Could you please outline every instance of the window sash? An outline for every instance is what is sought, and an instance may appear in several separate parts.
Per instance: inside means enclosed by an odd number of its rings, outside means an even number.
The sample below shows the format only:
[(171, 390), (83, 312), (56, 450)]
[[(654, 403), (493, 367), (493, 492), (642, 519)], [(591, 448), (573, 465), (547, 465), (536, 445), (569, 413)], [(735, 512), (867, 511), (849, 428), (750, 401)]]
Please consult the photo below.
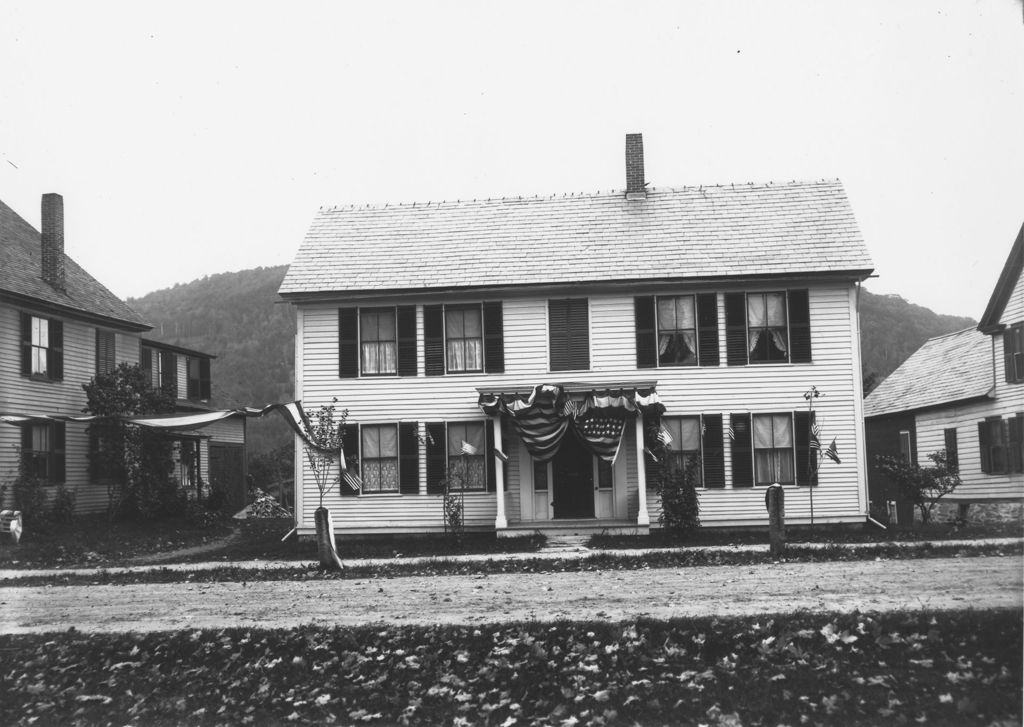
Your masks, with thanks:
[(749, 361), (753, 363), (758, 362), (785, 362), (789, 360), (788, 329), (786, 314), (786, 293), (747, 293), (747, 340)]
[[(486, 490), (486, 436), (484, 422), (466, 422), (464, 423), (449, 423), (447, 435), (448, 468), (455, 470), (462, 478), (465, 490)], [(463, 450), (463, 442), (476, 451), (474, 455)]]
[(752, 436), (754, 463), (755, 485), (788, 484), (795, 484), (795, 441), (792, 414), (760, 414), (752, 417)]
[(397, 374), (397, 330), (396, 311), (393, 307), (385, 309), (359, 309), (360, 329), (360, 352), (361, 372), (366, 375)]
[(47, 319), (32, 316), (31, 327), (32, 367), (31, 371), (32, 375), (48, 376), (49, 323)]
[(476, 305), (469, 307), (445, 307), (445, 334), (447, 357), (446, 365), (449, 372), (482, 372), (484, 367), (483, 358), (483, 339), (482, 306)]
[(361, 489), (365, 492), (399, 492), (398, 430), (397, 425), (363, 425), (360, 432), (361, 448), (359, 467), (363, 485)]
[(658, 365), (697, 365), (698, 353), (695, 300), (691, 294), (684, 296), (660, 297), (656, 299), (657, 315)]

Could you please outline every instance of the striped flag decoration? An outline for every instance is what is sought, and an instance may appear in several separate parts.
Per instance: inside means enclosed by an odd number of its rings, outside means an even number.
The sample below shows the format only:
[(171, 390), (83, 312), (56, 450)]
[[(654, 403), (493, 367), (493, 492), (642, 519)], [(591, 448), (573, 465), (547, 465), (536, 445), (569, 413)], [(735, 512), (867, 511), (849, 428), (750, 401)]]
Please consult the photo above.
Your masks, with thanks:
[(841, 464), (841, 461), (838, 455), (837, 448), (836, 439), (834, 438), (829, 446), (825, 451), (825, 455), (831, 460), (837, 464)]
[(495, 457), (499, 459), (504, 463), (507, 463), (509, 460), (509, 456), (504, 452), (496, 447), (492, 450)]
[(664, 445), (667, 446), (673, 441), (671, 434), (665, 427), (661, 427), (657, 435), (658, 440)]
[(574, 428), (585, 440), (589, 445), (591, 450), (599, 457), (609, 462), (614, 462), (618, 451), (624, 426), (624, 420), (617, 417), (605, 416), (593, 412), (573, 421)]
[(728, 437), (730, 441), (735, 440), (735, 431), (731, 419), (730, 421), (728, 431)]
[(809, 439), (809, 445), (812, 450), (820, 450), (820, 430), (819, 425), (816, 419), (814, 419), (811, 425)]
[(461, 453), (468, 455), (475, 455), (478, 453), (478, 449), (474, 446), (467, 442), (463, 440), (461, 443)]

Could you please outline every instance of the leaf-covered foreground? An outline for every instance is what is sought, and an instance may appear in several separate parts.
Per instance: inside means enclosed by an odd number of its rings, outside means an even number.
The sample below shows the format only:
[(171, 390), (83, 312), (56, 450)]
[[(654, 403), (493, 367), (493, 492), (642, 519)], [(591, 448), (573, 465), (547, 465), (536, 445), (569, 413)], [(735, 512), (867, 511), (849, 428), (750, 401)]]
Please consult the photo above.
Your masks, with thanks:
[(531, 623), (489, 626), (314, 628), (268, 631), (242, 629), (143, 634), (87, 635), (79, 633), (0, 637), (0, 695), (6, 724), (293, 724), (624, 725), (934, 724), (964, 725), (1019, 724), (1021, 719), (1022, 611), (989, 611), (886, 614), (800, 614), (759, 618), (697, 619), (627, 623)]

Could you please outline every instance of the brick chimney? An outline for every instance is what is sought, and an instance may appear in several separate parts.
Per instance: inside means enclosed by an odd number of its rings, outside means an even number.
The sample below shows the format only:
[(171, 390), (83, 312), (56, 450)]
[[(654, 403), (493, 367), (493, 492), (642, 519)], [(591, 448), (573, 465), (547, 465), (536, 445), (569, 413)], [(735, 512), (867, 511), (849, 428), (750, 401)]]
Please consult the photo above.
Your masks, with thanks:
[(42, 279), (56, 289), (62, 292), (66, 289), (65, 275), (64, 226), (63, 200), (61, 195), (54, 193), (47, 193), (42, 196), (41, 209), (41, 241), (42, 263)]
[(638, 133), (626, 134), (625, 160), (626, 164), (626, 198), (632, 200), (646, 198), (646, 193), (644, 177), (644, 163), (642, 134)]

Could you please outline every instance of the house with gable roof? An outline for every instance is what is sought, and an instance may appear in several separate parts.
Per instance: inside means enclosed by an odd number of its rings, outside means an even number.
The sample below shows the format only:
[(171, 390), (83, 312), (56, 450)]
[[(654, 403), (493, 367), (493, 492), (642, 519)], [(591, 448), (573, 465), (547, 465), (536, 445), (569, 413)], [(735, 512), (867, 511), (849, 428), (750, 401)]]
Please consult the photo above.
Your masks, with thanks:
[(943, 449), (958, 464), (962, 485), (943, 500), (961, 504), (1019, 501), (1024, 497), (1024, 276), (1024, 229), (1022, 225), (978, 326), (930, 339), (871, 392), (864, 402), (871, 501), (880, 509), (890, 502), (898, 503), (899, 522), (911, 522), (914, 513), (908, 503), (901, 502), (893, 483), (872, 464), (877, 455), (895, 456), (922, 465), (929, 465), (928, 455)]
[[(22, 460), (39, 479), (50, 499), (60, 485), (74, 494), (76, 513), (105, 511), (109, 492), (102, 474), (90, 471), (88, 452), (98, 444), (89, 435), (87, 422), (73, 420), (81, 417), (87, 400), (82, 386), (99, 373), (107, 373), (120, 363), (142, 364), (156, 386), (165, 386), (174, 393), (179, 413), (212, 409), (210, 367), (213, 356), (142, 337), (152, 328), (137, 313), (64, 253), (64, 200), (59, 194), (44, 194), (41, 206), (41, 233), (0, 200), (0, 418), (0, 483), (6, 484), (2, 506), (13, 506), (12, 487)], [(167, 430), (175, 449), (175, 475), (184, 491), (207, 496), (214, 484), (242, 507), (244, 503), (245, 421), (233, 417), (200, 429)]]
[[(668, 465), (695, 476), (704, 525), (742, 526), (766, 523), (765, 486), (783, 484), (789, 523), (864, 522), (868, 507), (862, 430), (858, 289), (873, 267), (841, 183), (825, 181), (673, 188), (649, 187), (644, 178), (642, 137), (626, 136), (626, 188), (609, 192), (416, 204), (324, 208), (316, 215), (278, 291), (297, 311), (296, 394), (308, 413), (335, 399), (348, 413), (344, 446), (348, 468), (358, 473), (359, 487), (342, 482), (325, 499), (339, 533), (442, 531), (445, 480), (459, 482), (466, 528), (510, 533), (558, 529), (645, 532), (659, 524), (660, 504), (652, 479)], [(296, 505), (299, 533), (313, 533), (318, 491), (296, 438)], [(815, 469), (817, 439), (838, 442), (839, 462)]]

